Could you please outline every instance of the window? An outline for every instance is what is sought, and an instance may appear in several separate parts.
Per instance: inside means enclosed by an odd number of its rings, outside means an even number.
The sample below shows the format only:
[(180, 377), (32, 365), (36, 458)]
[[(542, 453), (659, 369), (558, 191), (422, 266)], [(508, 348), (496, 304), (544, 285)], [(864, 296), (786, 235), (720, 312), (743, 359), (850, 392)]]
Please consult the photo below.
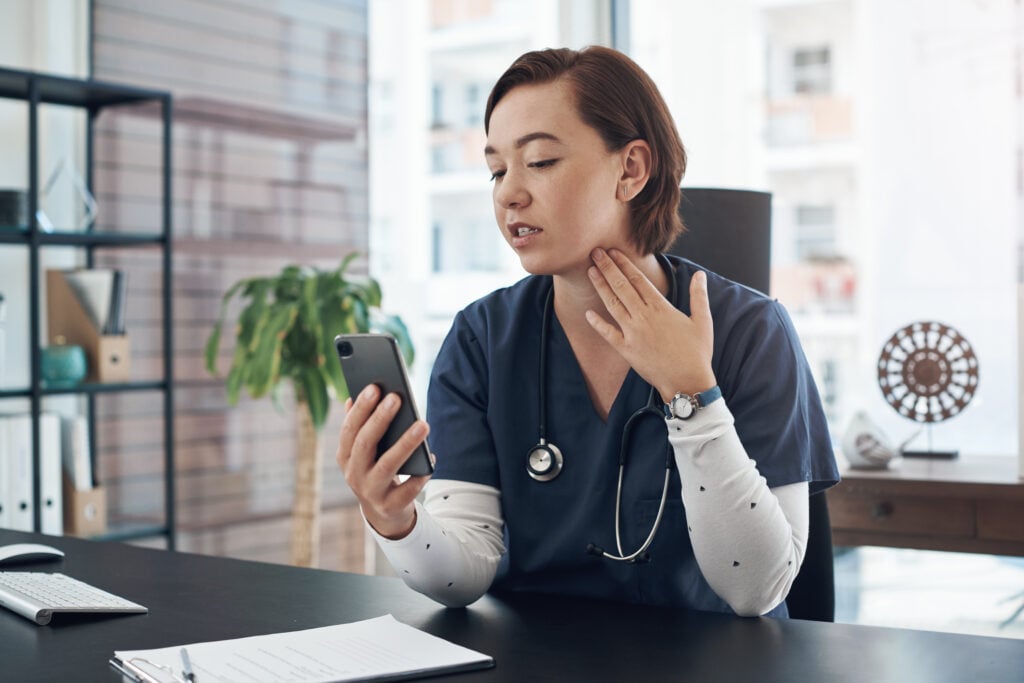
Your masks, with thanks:
[(433, 127), (438, 128), (444, 126), (444, 108), (443, 104), (444, 92), (441, 85), (435, 83), (431, 90), (431, 119)]
[(835, 232), (835, 211), (833, 206), (827, 205), (797, 205), (796, 210), (796, 248), (797, 258), (802, 261), (817, 260), (831, 258), (836, 255)]
[(830, 47), (820, 47), (816, 48), (799, 48), (793, 51), (792, 62), (793, 92), (797, 94), (829, 94), (832, 90), (831, 56)]
[(483, 115), (486, 102), (485, 101), (486, 94), (483, 88), (478, 84), (474, 83), (466, 84), (465, 91), (465, 99), (466, 111), (465, 122), (467, 126), (483, 126)]

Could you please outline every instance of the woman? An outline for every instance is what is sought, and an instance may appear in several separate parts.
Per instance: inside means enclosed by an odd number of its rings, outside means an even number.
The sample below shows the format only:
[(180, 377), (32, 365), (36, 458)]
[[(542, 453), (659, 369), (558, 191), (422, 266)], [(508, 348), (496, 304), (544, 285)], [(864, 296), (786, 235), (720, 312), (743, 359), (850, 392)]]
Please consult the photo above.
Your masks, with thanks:
[[(500, 78), (487, 101), (485, 158), (493, 175), (493, 203), (498, 226), (531, 276), (472, 304), (458, 315), (434, 365), (427, 404), (437, 468), (432, 478), (396, 479), (397, 469), (429, 431), (421, 421), (376, 463), (376, 445), (397, 409), (397, 396), (380, 397), (372, 386), (347, 405), (337, 459), (372, 531), (397, 572), (410, 586), (449, 606), (467, 605), (489, 589), (553, 592), (757, 615), (786, 616), (784, 600), (803, 559), (808, 523), (808, 496), (839, 479), (819, 398), (791, 322), (779, 303), (680, 259), (659, 254), (683, 230), (676, 212), (686, 155), (666, 106), (651, 79), (627, 57), (605, 47), (535, 51), (521, 56)], [(414, 501), (425, 486), (425, 503)]]

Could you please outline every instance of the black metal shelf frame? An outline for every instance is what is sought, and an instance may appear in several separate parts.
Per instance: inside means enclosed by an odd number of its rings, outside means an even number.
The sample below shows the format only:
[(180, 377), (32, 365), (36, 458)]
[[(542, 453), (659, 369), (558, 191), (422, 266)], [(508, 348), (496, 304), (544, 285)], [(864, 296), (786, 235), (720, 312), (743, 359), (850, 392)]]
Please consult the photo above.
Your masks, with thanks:
[[(28, 397), (32, 419), (34, 497), (37, 502), (41, 500), (39, 448), (40, 440), (40, 417), (43, 397), (64, 394), (86, 396), (88, 423), (95, 425), (95, 397), (99, 394), (125, 391), (158, 390), (164, 393), (164, 463), (165, 525), (127, 532), (127, 538), (161, 535), (166, 537), (168, 548), (175, 549), (174, 427), (172, 265), (172, 151), (171, 147), (172, 97), (168, 92), (82, 79), (0, 68), (0, 98), (26, 101), (28, 108), (28, 216), (31, 223), (20, 230), (0, 230), (0, 244), (28, 246), (29, 292), (30, 385), (27, 389), (0, 390), (0, 398)], [(55, 246), (77, 247), (85, 250), (87, 268), (94, 266), (95, 250), (101, 248), (156, 246), (162, 250), (163, 380), (158, 382), (139, 382), (107, 385), (89, 384), (70, 390), (47, 388), (41, 381), (41, 336), (40, 253), (43, 248)], [(85, 183), (91, 192), (93, 188), (93, 144), (96, 118), (105, 107), (146, 102), (156, 103), (160, 106), (162, 133), (161, 168), (162, 201), (161, 232), (157, 234), (87, 232), (42, 232), (36, 220), (39, 188), (38, 129), (39, 107), (45, 103), (82, 108), (87, 112), (85, 163)], [(34, 530), (41, 529), (41, 510), (38, 504), (34, 506)], [(90, 452), (96, 454), (96, 429), (90, 428)], [(112, 532), (103, 538), (118, 536), (118, 532)]]

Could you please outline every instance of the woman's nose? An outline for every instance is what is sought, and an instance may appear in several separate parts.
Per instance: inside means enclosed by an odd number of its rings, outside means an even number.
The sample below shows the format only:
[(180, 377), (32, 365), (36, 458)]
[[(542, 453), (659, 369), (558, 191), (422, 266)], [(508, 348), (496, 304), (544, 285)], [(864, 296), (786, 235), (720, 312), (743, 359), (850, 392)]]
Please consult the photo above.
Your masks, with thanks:
[(506, 171), (500, 182), (495, 188), (494, 199), (499, 206), (506, 209), (513, 208), (520, 208), (529, 203), (529, 194), (524, 186), (520, 181), (517, 174)]

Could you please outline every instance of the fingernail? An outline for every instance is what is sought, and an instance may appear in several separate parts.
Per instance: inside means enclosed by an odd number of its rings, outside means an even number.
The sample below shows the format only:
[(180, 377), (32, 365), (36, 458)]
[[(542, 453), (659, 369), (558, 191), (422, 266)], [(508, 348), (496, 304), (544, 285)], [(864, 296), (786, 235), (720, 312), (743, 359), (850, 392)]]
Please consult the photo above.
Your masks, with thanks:
[(376, 385), (370, 384), (359, 394), (359, 400), (371, 400), (376, 397), (377, 389)]
[(413, 425), (412, 433), (415, 438), (420, 438), (426, 435), (427, 431), (427, 427), (425, 423), (421, 422), (418, 422)]
[(398, 401), (396, 396), (393, 394), (388, 394), (385, 398), (383, 402), (383, 406), (388, 409), (394, 408), (397, 404)]
[(600, 271), (594, 266), (588, 267), (588, 275), (592, 278), (597, 279)]
[(592, 253), (592, 258), (596, 261), (600, 261), (602, 260), (607, 256), (604, 250), (600, 248), (595, 248)]

